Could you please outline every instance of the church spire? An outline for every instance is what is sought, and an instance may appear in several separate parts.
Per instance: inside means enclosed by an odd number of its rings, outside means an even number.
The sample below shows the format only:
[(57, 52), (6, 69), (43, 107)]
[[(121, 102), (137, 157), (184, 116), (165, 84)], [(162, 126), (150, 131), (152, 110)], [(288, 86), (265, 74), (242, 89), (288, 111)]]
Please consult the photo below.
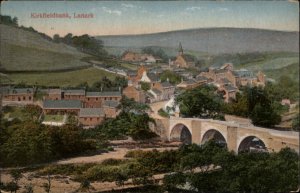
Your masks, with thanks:
[(179, 50), (178, 51), (180, 55), (183, 55), (183, 50), (181, 42), (179, 42)]

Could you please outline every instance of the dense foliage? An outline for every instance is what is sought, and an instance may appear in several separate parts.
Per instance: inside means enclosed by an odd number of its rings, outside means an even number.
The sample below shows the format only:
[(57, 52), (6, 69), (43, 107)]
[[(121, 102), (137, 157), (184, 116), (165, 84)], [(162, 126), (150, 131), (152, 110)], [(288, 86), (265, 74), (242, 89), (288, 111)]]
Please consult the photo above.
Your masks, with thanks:
[(58, 174), (72, 175), (76, 181), (105, 181), (114, 182), (120, 186), (124, 185), (125, 181), (131, 179), (136, 184), (148, 185), (157, 183), (153, 177), (156, 174), (166, 174), (163, 179), (163, 190), (161, 192), (174, 190), (188, 184), (191, 190), (198, 192), (234, 193), (237, 192), (287, 192), (297, 189), (298, 169), (298, 156), (296, 152), (288, 148), (283, 149), (277, 153), (242, 153), (238, 155), (228, 151), (212, 141), (200, 146), (194, 144), (183, 146), (177, 150), (171, 150), (160, 152), (156, 150), (148, 151), (137, 150), (128, 152), (126, 156), (130, 160), (119, 160), (109, 159), (100, 164), (70, 165), (63, 165), (46, 167), (40, 171), (41, 175), (49, 174), (53, 175)]
[[(189, 182), (192, 188), (198, 192), (287, 192), (297, 189), (298, 170), (297, 163), (298, 157), (297, 153), (287, 148), (282, 150), (278, 153), (244, 153), (237, 155), (220, 148), (213, 144), (207, 144), (205, 147), (199, 147), (194, 145), (185, 147), (187, 150), (181, 149), (183, 156), (181, 159), (178, 172), (174, 174), (166, 176), (163, 183), (169, 188)], [(190, 172), (183, 172), (188, 170)], [(206, 167), (210, 165), (212, 167)]]
[(81, 51), (98, 57), (106, 57), (107, 55), (107, 53), (104, 48), (103, 41), (97, 39), (86, 34), (79, 36), (73, 36), (73, 34), (69, 33), (63, 37), (61, 37), (57, 34), (56, 33), (53, 37), (53, 41), (57, 43), (61, 43), (60, 42), (73, 46), (77, 48)]
[(160, 75), (160, 80), (163, 82), (169, 80), (170, 83), (173, 84), (177, 84), (181, 82), (182, 77), (179, 75), (169, 70), (167, 70), (163, 71)]
[(18, 166), (39, 163), (48, 162), (55, 159), (76, 155), (89, 150), (95, 150), (96, 148), (95, 143), (84, 139), (81, 134), (82, 130), (78, 127), (73, 125), (65, 125), (61, 127), (46, 126), (39, 123), (30, 121), (22, 122), (18, 120), (16, 120), (9, 122), (4, 122), (0, 131), (1, 140), (0, 149), (1, 165), (10, 166)]
[(198, 87), (194, 89), (190, 90), (187, 91), (183, 93), (176, 98), (176, 102), (179, 106), (182, 116), (187, 117), (210, 118), (223, 119), (223, 117), (221, 113), (221, 109), (222, 99), (220, 96), (216, 95), (216, 88), (215, 88), (211, 86), (205, 86), (201, 87)]
[(145, 112), (150, 109), (147, 105), (135, 102), (133, 99), (129, 99), (124, 97), (121, 101), (119, 108), (123, 110), (121, 112), (117, 117), (113, 119), (108, 119), (102, 124), (94, 129), (90, 129), (84, 133), (89, 136), (100, 135), (106, 139), (110, 140), (115, 139), (121, 139), (127, 136), (129, 136), (136, 140), (148, 139), (156, 136), (149, 128), (149, 123), (155, 123), (153, 119), (149, 117), (149, 115)]
[(241, 89), (241, 93), (238, 93), (236, 99), (231, 102), (231, 103), (223, 105), (223, 111), (226, 113), (251, 118), (253, 124), (266, 127), (271, 127), (279, 123), (280, 123), (281, 119), (280, 114), (286, 110), (284, 106), (281, 105), (278, 101), (274, 99), (274, 95), (268, 92), (268, 88), (256, 87), (245, 87)]

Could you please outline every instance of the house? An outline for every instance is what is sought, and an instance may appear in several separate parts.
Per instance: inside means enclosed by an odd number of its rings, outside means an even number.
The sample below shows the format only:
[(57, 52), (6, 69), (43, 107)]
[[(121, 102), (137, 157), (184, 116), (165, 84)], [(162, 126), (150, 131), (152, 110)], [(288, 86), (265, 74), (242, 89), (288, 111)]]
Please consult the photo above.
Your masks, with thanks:
[(84, 107), (87, 108), (100, 108), (102, 105), (101, 96), (101, 92), (86, 92), (86, 96), (84, 102)]
[(84, 89), (75, 89), (73, 90), (64, 90), (62, 93), (62, 99), (65, 100), (79, 100), (84, 101), (85, 99), (85, 94), (86, 94)]
[(148, 101), (151, 103), (161, 101), (163, 100), (163, 92), (155, 88), (151, 88), (153, 89), (148, 90)]
[(137, 62), (141, 61), (141, 55), (137, 53), (130, 51), (125, 51), (122, 56), (121, 60), (128, 62)]
[(8, 88), (8, 87), (5, 89), (3, 89), (2, 96), (3, 94), (2, 98), (3, 102), (10, 102), (8, 103), (15, 102), (30, 103), (34, 102), (33, 101), (34, 95), (34, 89), (32, 88)]
[(128, 98), (134, 99), (137, 102), (141, 103), (145, 103), (145, 95), (144, 91), (141, 90), (137, 88), (129, 82), (127, 87), (123, 89), (123, 95), (127, 97)]
[(44, 114), (60, 114), (73, 113), (77, 115), (82, 107), (82, 101), (80, 100), (44, 100), (43, 103), (43, 110)]
[(117, 116), (118, 112), (119, 101), (107, 100), (108, 101), (104, 101), (103, 107), (106, 117), (111, 118), (115, 118)]
[(177, 85), (176, 86), (176, 87), (187, 90), (192, 89), (193, 89), (207, 83), (207, 78), (199, 76), (195, 79), (194, 78), (192, 79), (183, 80)]
[(174, 64), (178, 67), (182, 68), (186, 68), (190, 67), (195, 66), (195, 60), (193, 56), (186, 54), (184, 54), (183, 49), (181, 44), (180, 42), (179, 47), (178, 54), (175, 61), (174, 60)]
[(101, 108), (81, 108), (79, 112), (78, 119), (80, 124), (84, 126), (87, 126), (92, 127), (96, 126), (100, 124), (104, 121), (105, 117), (105, 114), (103, 109)]
[(208, 71), (204, 71), (200, 73), (200, 76), (206, 77), (207, 79), (211, 79), (213, 83), (217, 85), (221, 83), (221, 85), (224, 80), (226, 81), (228, 80), (234, 87), (245, 86), (249, 85), (250, 86), (265, 86), (265, 75), (261, 71), (256, 74), (258, 75), (255, 75), (252, 71), (246, 70), (248, 69), (233, 70), (233, 66), (231, 63), (227, 63), (222, 66), (223, 67), (217, 68), (209, 68)]
[(231, 99), (235, 99), (234, 100), (236, 99), (236, 94), (238, 91), (238, 89), (230, 84), (226, 84), (221, 86), (217, 89), (223, 93), (223, 95), (224, 101), (228, 103), (228, 101), (229, 103)]
[(150, 83), (151, 85), (151, 87), (153, 87), (155, 83), (160, 82), (160, 78), (157, 74), (151, 73), (147, 73), (147, 71), (144, 71), (142, 76), (140, 80), (142, 82)]
[(60, 89), (50, 89), (46, 92), (49, 94), (45, 97), (45, 99), (52, 100), (61, 100), (63, 98), (62, 94), (62, 90)]
[(154, 84), (153, 88), (158, 90), (162, 92), (162, 100), (168, 100), (172, 97), (174, 96), (175, 88), (176, 87), (168, 82), (170, 81), (164, 81), (166, 82), (161, 82), (163, 83), (158, 82)]
[(156, 58), (153, 56), (149, 54), (145, 54), (137, 53), (130, 51), (125, 51), (122, 56), (122, 59), (121, 60), (128, 62), (141, 62), (145, 64), (149, 64), (156, 63)]

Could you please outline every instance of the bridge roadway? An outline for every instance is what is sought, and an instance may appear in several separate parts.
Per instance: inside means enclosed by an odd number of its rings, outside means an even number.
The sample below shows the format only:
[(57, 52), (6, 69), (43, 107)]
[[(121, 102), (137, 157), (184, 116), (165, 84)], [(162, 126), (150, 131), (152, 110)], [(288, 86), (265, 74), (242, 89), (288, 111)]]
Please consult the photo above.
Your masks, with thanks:
[(263, 146), (270, 152), (276, 152), (285, 147), (289, 147), (295, 150), (299, 153), (299, 132), (289, 131), (283, 131), (267, 128), (258, 127), (247, 124), (240, 124), (235, 122), (221, 121), (209, 119), (188, 118), (172, 117), (168, 119), (160, 119), (156, 118), (156, 130), (162, 137), (169, 141), (179, 141), (179, 140), (190, 143), (202, 144), (211, 139), (216, 139), (225, 143), (230, 151), (232, 150), (237, 153), (246, 149), (249, 149), (249, 145), (255, 141), (261, 141)]

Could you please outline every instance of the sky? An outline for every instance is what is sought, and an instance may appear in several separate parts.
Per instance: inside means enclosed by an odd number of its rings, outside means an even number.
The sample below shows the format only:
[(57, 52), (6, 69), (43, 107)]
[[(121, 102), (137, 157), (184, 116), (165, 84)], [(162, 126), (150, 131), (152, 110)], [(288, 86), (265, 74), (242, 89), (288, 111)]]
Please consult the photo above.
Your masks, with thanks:
[[(67, 1), (54, 1), (50, 2), (24, 1), (7, 1), (1, 3), (1, 15), (17, 16), (19, 24), (27, 27), (31, 26), (35, 29), (51, 36), (58, 34), (62, 36), (68, 33), (75, 35), (89, 34), (94, 36), (99, 35), (145, 34), (185, 29), (200, 28), (225, 27), (244, 28), (256, 28), (286, 31), (299, 31), (299, 7), (297, 2), (283, 1), (160, 1)], [(68, 13), (72, 18), (31, 18), (31, 13)], [(83, 19), (73, 18), (74, 13), (94, 14), (94, 18)]]

